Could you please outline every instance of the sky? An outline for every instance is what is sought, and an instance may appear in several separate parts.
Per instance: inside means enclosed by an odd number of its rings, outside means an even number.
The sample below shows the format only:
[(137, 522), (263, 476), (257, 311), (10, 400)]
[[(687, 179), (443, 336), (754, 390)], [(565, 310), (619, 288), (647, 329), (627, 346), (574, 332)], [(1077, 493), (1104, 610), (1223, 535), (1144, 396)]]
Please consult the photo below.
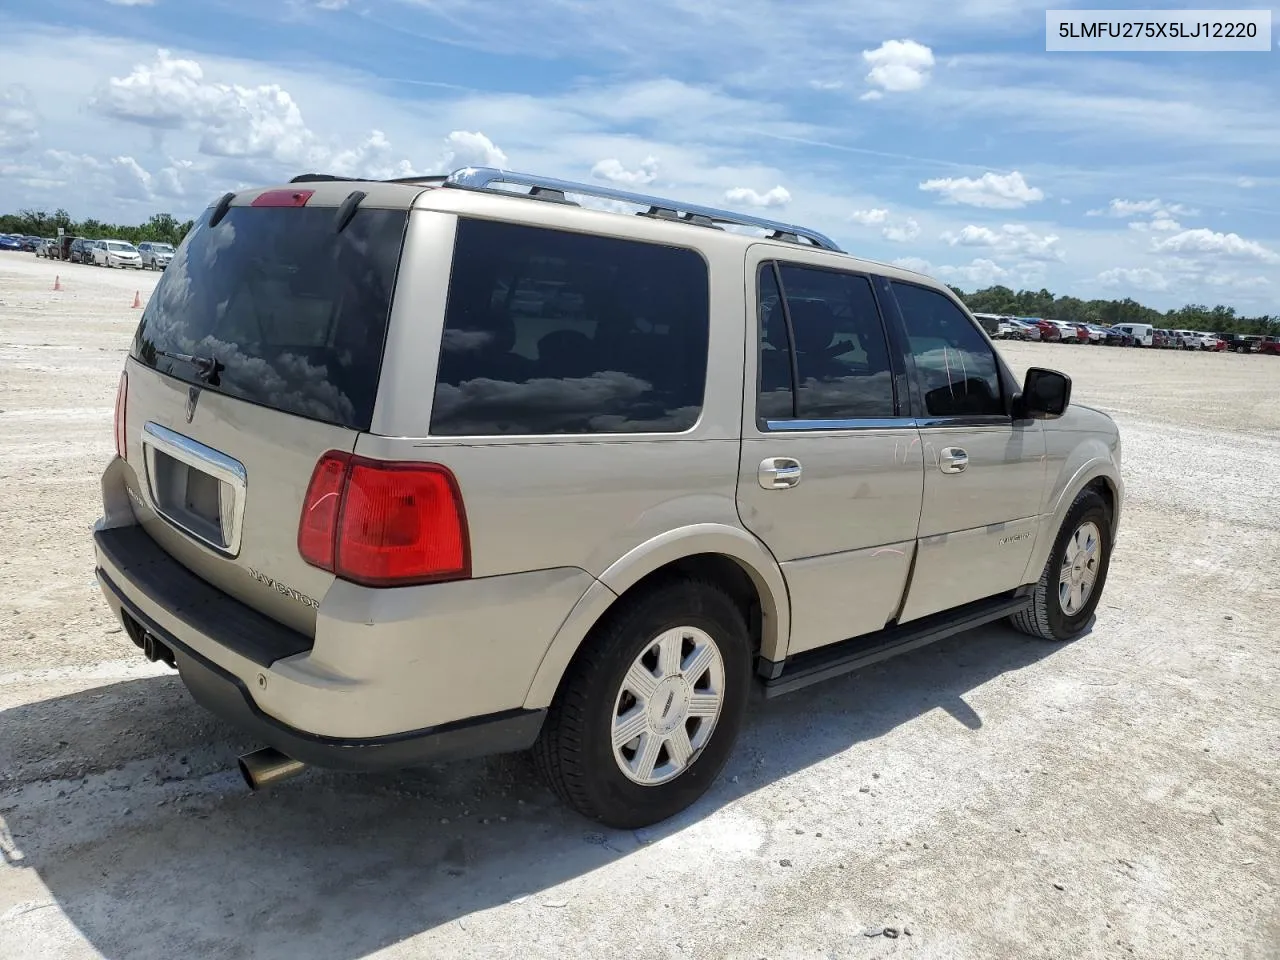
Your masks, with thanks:
[(742, 210), (818, 229), (855, 255), (911, 266), (968, 290), (997, 283), (1088, 298), (1130, 297), (1163, 310), (1188, 303), (1227, 304), (1246, 314), (1280, 314), (1280, 73), (1276, 53), (1046, 53), (1045, 5), (1011, 0), (588, 0), (6, 0), (0, 11), (0, 211), (65, 208), (75, 217), (137, 223), (162, 210), (187, 220), (228, 189), (282, 182), (301, 171), (387, 178), (487, 164)]

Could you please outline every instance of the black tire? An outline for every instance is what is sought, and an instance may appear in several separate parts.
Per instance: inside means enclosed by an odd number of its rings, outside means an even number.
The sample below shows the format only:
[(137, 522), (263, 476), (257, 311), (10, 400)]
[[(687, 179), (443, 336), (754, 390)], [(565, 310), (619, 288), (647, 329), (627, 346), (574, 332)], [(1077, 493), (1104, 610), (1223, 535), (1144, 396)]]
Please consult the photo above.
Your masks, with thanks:
[[(1110, 562), (1112, 541), (1110, 512), (1101, 496), (1093, 490), (1084, 490), (1079, 494), (1066, 515), (1041, 576), (1033, 591), (1032, 602), (1027, 608), (1009, 618), (1011, 625), (1021, 632), (1042, 639), (1054, 641), (1067, 641), (1080, 635), (1091, 621), (1104, 589)], [(1073, 615), (1064, 613), (1058, 589), (1059, 576), (1068, 542), (1085, 522), (1093, 522), (1099, 531), (1100, 561), (1092, 590), (1082, 609)]]
[[(710, 582), (684, 578), (667, 581), (623, 600), (592, 631), (562, 680), (533, 752), (536, 764), (553, 791), (567, 804), (586, 817), (616, 829), (635, 829), (662, 821), (689, 807), (707, 791), (722, 769), (738, 737), (750, 692), (752, 648), (742, 611), (724, 591)], [(611, 737), (615, 705), (629, 667), (661, 633), (679, 626), (691, 626), (707, 632), (719, 650), (724, 668), (724, 698), (710, 738), (684, 771), (659, 785), (641, 785), (624, 774), (615, 759)]]

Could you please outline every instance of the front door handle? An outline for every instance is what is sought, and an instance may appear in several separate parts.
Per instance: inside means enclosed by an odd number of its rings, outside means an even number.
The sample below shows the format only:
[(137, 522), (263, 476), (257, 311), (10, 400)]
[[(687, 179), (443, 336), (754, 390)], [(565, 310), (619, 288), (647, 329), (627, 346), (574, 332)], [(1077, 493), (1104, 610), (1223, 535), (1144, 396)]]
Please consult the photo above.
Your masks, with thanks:
[(940, 470), (945, 473), (956, 474), (964, 471), (968, 463), (968, 456), (966, 451), (957, 447), (949, 447), (941, 450), (939, 461)]
[(801, 481), (802, 469), (801, 464), (795, 459), (784, 457), (776, 457), (763, 460), (760, 464), (758, 470), (758, 481), (761, 487), (767, 490), (776, 489), (784, 489), (795, 487)]

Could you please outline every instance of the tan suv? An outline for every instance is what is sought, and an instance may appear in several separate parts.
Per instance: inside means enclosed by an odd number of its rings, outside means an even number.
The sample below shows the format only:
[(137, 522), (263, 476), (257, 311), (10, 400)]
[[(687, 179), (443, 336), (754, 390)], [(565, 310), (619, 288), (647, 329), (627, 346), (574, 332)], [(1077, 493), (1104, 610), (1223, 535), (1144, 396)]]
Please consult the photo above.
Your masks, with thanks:
[(1069, 402), (1068, 378), (1033, 368), (1021, 385), (948, 287), (911, 271), (853, 258), (816, 231), (668, 200), (489, 169), (465, 169), (448, 177), (378, 183), (307, 174), (284, 187), (227, 194), (208, 209), (172, 259), (144, 312), (121, 377), (115, 420), (117, 454), (102, 477), (105, 514), (95, 528), (97, 572), (105, 597), (145, 655), (177, 667), (195, 700), (270, 745), (240, 761), (251, 787), (315, 766), (363, 771), (532, 748), (555, 791), (583, 814), (619, 828), (650, 824), (689, 806), (718, 776), (740, 730), (754, 683), (773, 696), (1001, 618), (1043, 639), (1068, 640), (1087, 628), (1103, 587), (1121, 508), (1120, 438), (1107, 415)]

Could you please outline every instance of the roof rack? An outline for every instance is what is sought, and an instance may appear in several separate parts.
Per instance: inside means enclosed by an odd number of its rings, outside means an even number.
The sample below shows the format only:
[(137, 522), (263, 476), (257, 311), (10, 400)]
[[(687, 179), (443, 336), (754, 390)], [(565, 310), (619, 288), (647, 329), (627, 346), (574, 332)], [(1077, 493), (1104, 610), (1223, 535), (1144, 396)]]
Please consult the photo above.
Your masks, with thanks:
[(739, 213), (583, 183), (484, 167), (468, 167), (456, 171), (446, 177), (405, 178), (399, 182), (441, 182), (444, 187), (510, 193), (494, 189), (494, 185), (503, 183), (531, 188), (529, 198), (560, 203), (573, 203), (564, 195), (573, 194), (628, 203), (646, 208), (637, 215), (673, 220), (722, 230), (721, 224), (753, 227), (769, 231), (769, 239), (798, 243), (805, 241), (818, 248), (836, 252), (844, 252), (831, 239), (814, 230)]

